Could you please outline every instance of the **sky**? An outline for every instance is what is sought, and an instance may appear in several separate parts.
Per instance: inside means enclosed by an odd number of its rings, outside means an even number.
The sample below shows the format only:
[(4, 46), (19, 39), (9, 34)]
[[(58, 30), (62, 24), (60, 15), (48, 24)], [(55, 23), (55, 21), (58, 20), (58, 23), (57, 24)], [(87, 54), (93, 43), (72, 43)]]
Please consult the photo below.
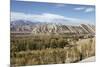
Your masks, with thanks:
[(70, 22), (74, 23), (75, 24), (80, 23), (95, 24), (95, 6), (91, 5), (84, 5), (68, 4), (55, 3), (51, 3), (35, 2), (31, 2), (11, 0), (11, 21), (15, 20), (24, 19), (22, 20), (36, 21), (43, 22), (47, 22), (58, 23), (56, 22), (61, 23), (59, 22), (63, 23), (67, 23), (66, 24)]

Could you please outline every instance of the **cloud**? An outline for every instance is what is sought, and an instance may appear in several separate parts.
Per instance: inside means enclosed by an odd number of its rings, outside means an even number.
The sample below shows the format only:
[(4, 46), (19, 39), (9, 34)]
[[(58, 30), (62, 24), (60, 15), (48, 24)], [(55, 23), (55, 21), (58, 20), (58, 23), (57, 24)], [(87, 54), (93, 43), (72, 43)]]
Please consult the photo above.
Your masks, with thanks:
[(65, 17), (60, 15), (52, 14), (48, 13), (44, 13), (39, 15), (40, 14), (27, 14), (23, 13), (11, 12), (11, 18), (12, 22), (14, 20), (23, 19), (24, 20), (37, 21), (41, 21), (42, 22), (46, 21), (50, 22), (50, 20), (59, 19), (65, 19)]
[(94, 11), (95, 9), (91, 7), (86, 8), (88, 7), (78, 7), (73, 9), (76, 11), (82, 11), (86, 13), (89, 13)]
[(79, 8), (74, 8), (74, 10), (81, 11), (79, 10), (84, 10), (86, 8), (82, 7), (77, 7)]
[(65, 7), (67, 5), (63, 4), (56, 4), (56, 7)]
[(82, 22), (87, 22), (85, 21), (80, 19), (67, 17), (61, 15), (48, 13), (36, 14), (28, 14), (15, 12), (11, 12), (11, 21), (18, 20), (26, 20), (34, 22), (39, 22), (44, 23), (42, 22), (49, 23), (59, 23), (68, 24), (72, 23), (76, 24)]
[(87, 13), (88, 12), (92, 12), (96, 9), (92, 8), (88, 8), (84, 11)]

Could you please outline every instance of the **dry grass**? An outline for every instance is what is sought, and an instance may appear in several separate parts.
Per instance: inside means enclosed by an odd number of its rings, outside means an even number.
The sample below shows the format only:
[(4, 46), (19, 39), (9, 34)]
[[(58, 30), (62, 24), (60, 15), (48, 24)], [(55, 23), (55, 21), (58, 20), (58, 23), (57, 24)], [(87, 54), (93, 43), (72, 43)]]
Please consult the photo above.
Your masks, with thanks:
[(77, 42), (78, 46), (77, 47), (80, 52), (80, 54), (81, 52), (83, 57), (81, 58), (83, 59), (87, 57), (94, 56), (95, 54), (95, 38), (90, 38), (88, 39), (84, 39)]
[(96, 55), (95, 54), (95, 38), (90, 38), (86, 39), (83, 39), (75, 42), (74, 41), (75, 45), (73, 45), (70, 47), (66, 46), (68, 47), (62, 48), (50, 48), (39, 50), (33, 50), (29, 51), (31, 50), (16, 52), (15, 51), (14, 56), (11, 57), (11, 64), (14, 65), (18, 66), (22, 65), (20, 66), (27, 65), (33, 65), (48, 64), (53, 64), (68, 63), (72, 63), (77, 62), (83, 59), (88, 57)]

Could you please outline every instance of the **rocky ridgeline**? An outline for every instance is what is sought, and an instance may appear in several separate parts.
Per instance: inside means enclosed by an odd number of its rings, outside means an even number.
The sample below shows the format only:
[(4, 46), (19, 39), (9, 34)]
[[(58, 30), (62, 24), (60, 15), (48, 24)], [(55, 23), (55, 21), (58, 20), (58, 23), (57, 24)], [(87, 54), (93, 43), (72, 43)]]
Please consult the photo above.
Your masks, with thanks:
[(93, 25), (88, 24), (84, 24), (76, 25), (77, 26), (73, 25), (66, 25), (60, 24), (46, 23), (41, 23), (37, 22), (37, 24), (35, 21), (35, 23), (27, 21), (21, 21), (23, 20), (18, 21), (14, 22), (15, 21), (11, 22), (11, 32), (18, 33), (25, 33), (29, 32), (27, 33), (38, 34), (64, 34), (68, 33), (83, 34), (88, 34), (86, 33), (90, 34), (88, 33), (94, 34), (95, 32), (95, 26)]

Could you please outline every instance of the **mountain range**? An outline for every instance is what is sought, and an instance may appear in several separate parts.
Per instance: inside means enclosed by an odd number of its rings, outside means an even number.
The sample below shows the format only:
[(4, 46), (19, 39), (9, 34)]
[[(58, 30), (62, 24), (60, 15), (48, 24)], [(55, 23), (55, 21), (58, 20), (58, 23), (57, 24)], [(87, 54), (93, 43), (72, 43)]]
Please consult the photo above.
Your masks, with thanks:
[(51, 33), (55, 34), (59, 34), (72, 33), (82, 34), (89, 33), (95, 33), (95, 26), (90, 24), (86, 24), (74, 25), (68, 25), (53, 23), (48, 23), (44, 22), (44, 23), (37, 22), (33, 22), (25, 20), (18, 20), (14, 21), (11, 21), (10, 26), (11, 32), (20, 33), (24, 32), (23, 33), (29, 32), (27, 33), (38, 34), (43, 34), (41, 33), (46, 34), (53, 34)]

